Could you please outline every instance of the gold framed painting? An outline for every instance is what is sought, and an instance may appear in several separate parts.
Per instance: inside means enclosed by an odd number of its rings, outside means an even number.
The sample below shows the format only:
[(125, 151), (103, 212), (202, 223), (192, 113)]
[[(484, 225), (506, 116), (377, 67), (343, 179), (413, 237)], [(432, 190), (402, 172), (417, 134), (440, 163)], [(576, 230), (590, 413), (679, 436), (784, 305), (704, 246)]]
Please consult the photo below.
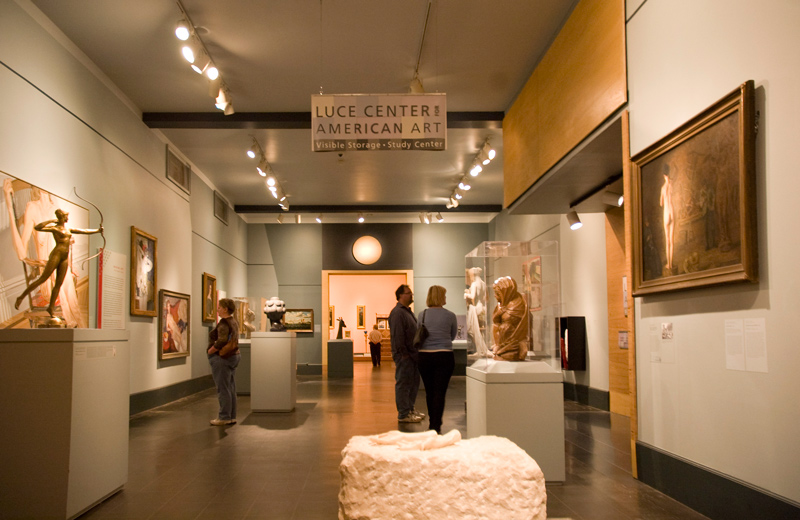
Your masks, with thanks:
[(365, 322), (365, 306), (359, 305), (357, 308), (357, 329), (366, 329)]
[(335, 306), (329, 306), (329, 316), (328, 314), (329, 322), (329, 329), (331, 329), (335, 328), (335, 317), (334, 319), (335, 313)]
[(314, 332), (313, 309), (287, 309), (284, 316), (284, 325), (287, 331), (304, 332)]
[(634, 296), (728, 283), (758, 280), (756, 221), (755, 135), (754, 85), (750, 80), (674, 131), (632, 158), (631, 173), (634, 255)]
[(202, 276), (202, 281), (201, 292), (203, 300), (202, 301), (202, 321), (207, 322), (216, 322), (217, 312), (217, 300), (216, 277), (210, 274), (204, 272)]
[(131, 286), (130, 299), (130, 315), (154, 317), (158, 315), (158, 311), (156, 298), (158, 293), (157, 282), (157, 238), (131, 225), (131, 271), (130, 282)]
[(190, 299), (189, 295), (162, 289), (159, 293), (159, 330), (160, 334), (158, 355), (160, 360), (190, 356)]

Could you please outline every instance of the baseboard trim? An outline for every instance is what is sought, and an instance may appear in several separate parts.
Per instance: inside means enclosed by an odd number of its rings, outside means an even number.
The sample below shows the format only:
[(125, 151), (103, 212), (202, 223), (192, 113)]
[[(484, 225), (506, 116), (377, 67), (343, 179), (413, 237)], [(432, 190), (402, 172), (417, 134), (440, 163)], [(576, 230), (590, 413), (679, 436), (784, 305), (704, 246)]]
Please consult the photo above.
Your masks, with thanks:
[(323, 375), (323, 365), (319, 364), (311, 364), (308, 363), (304, 364), (297, 364), (297, 375)]
[(595, 389), (594, 388), (565, 381), (563, 385), (564, 391), (564, 398), (570, 400), (602, 410), (606, 411), (610, 411), (610, 396), (609, 392)]
[(174, 401), (215, 386), (211, 375), (206, 375), (201, 377), (184, 381), (160, 388), (130, 395), (130, 414), (131, 416)]
[(645, 443), (636, 441), (636, 455), (638, 478), (643, 482), (708, 517), (715, 520), (751, 520), (755, 518), (800, 518), (800, 505), (769, 492), (661, 450)]

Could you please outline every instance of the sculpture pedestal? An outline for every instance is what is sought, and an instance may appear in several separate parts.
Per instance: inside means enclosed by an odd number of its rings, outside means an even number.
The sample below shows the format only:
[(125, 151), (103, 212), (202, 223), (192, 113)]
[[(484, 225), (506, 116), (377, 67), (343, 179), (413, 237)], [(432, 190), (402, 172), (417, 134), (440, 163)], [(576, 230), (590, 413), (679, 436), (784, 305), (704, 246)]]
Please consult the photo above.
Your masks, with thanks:
[(327, 374), (329, 378), (353, 378), (353, 341), (350, 339), (333, 339), (328, 341), (327, 346), (327, 351), (328, 367)]
[(252, 332), (251, 337), (251, 406), (252, 412), (288, 412), (294, 410), (296, 403), (296, 332)]
[(124, 330), (72, 329), (0, 329), (0, 344), (4, 357), (0, 370), (0, 390), (4, 422), (0, 439), (0, 509), (4, 518), (75, 518), (117, 491), (127, 482), (130, 384), (129, 333)]
[(467, 369), (467, 437), (472, 438), (484, 435), (493, 435), (508, 438), (529, 454), (540, 466), (548, 482), (565, 480), (564, 413), (563, 402), (563, 385), (562, 374), (541, 361), (515, 362), (480, 359)]
[(235, 373), (236, 391), (237, 395), (250, 395), (251, 391), (251, 340), (249, 339), (239, 341), (240, 356), (241, 356), (240, 362)]

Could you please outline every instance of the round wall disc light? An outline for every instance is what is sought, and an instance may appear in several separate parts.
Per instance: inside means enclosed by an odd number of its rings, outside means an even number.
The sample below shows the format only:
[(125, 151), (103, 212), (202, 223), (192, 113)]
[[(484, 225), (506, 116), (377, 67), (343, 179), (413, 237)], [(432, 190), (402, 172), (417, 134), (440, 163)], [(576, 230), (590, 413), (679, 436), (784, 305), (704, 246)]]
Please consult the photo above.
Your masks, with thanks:
[(382, 248), (380, 242), (375, 238), (371, 236), (362, 236), (354, 242), (352, 250), (354, 258), (362, 265), (370, 265), (376, 262), (380, 259), (382, 252)]

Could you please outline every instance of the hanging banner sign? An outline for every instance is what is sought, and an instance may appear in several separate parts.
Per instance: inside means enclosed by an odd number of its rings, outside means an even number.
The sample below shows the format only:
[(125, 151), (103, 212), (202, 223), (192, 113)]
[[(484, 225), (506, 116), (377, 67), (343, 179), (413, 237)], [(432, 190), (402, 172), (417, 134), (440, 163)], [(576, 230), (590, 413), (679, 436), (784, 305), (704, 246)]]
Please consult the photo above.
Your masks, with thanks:
[(381, 151), (441, 151), (446, 149), (447, 114), (446, 107), (446, 94), (347, 94), (343, 95), (312, 95), (312, 151), (318, 152)]

